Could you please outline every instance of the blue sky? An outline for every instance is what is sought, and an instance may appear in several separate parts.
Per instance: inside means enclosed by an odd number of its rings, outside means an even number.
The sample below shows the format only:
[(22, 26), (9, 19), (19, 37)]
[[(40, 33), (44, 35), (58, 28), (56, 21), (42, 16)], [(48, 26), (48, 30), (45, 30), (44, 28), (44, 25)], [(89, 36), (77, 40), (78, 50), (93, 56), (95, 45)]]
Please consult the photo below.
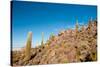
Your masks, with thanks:
[(64, 29), (73, 28), (75, 25), (76, 17), (78, 18), (79, 24), (84, 24), (86, 25), (90, 17), (92, 17), (94, 20), (97, 16), (97, 7), (95, 6), (83, 5), (85, 6), (81, 5), (64, 4), (45, 3), (35, 2), (16, 1), (13, 1), (12, 6), (12, 37), (13, 35), (12, 47), (16, 48), (17, 47), (24, 47), (26, 42), (28, 32), (31, 31), (32, 31), (33, 35), (32, 45), (33, 47), (36, 46), (36, 43), (41, 42), (41, 33), (44, 32), (44, 40), (46, 41), (49, 37), (52, 32), (56, 35), (60, 30)]

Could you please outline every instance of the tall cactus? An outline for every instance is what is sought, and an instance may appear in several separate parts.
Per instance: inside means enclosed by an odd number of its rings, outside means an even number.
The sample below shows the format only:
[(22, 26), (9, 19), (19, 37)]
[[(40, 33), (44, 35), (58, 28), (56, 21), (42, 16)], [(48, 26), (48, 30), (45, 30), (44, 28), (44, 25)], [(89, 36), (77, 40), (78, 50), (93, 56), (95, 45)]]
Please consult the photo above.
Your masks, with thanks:
[(29, 32), (28, 35), (27, 41), (25, 49), (25, 56), (24, 61), (26, 61), (30, 59), (31, 55), (30, 54), (31, 48), (32, 36), (32, 32)]
[(79, 28), (78, 24), (78, 20), (76, 20), (76, 29), (75, 27), (76, 34), (76, 38), (78, 35), (78, 28)]
[(90, 17), (88, 25), (88, 29), (89, 35), (92, 31), (91, 32), (92, 21), (92, 17)]
[(41, 45), (44, 45), (44, 32), (42, 32), (42, 38)]

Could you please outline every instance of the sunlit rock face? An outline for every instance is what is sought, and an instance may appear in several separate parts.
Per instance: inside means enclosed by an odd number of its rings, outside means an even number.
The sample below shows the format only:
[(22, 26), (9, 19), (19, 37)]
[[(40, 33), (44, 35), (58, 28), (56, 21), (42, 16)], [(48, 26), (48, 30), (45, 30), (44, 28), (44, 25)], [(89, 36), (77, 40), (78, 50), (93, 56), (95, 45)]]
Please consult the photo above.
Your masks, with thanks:
[[(77, 32), (76, 34), (76, 29), (73, 30), (69, 29), (71, 30), (66, 30), (62, 31), (59, 33), (58, 34), (58, 35), (50, 37), (48, 41), (44, 44), (46, 45), (41, 45), (34, 48), (31, 48), (31, 50), (30, 59), (27, 61), (22, 60), (25, 58), (24, 51), (24, 49), (19, 51), (12, 51), (12, 65), (16, 66), (17, 65), (30, 65), (45, 64), (52, 64), (67, 63), (80, 62), (95, 61), (97, 60), (97, 21), (95, 21), (97, 20), (93, 21), (86, 26), (82, 27), (79, 31), (78, 29), (78, 34)], [(75, 35), (77, 34), (77, 36)]]

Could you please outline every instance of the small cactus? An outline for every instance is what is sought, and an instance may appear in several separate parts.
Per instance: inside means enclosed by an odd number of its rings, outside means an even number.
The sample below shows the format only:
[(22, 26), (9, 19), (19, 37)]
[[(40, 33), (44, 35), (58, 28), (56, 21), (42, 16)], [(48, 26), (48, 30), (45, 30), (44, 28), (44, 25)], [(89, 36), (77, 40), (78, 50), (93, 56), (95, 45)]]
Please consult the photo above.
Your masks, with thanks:
[(86, 31), (85, 30), (84, 24), (81, 29), (82, 31)]
[(53, 31), (50, 35), (50, 37), (54, 36), (54, 35)]
[(29, 60), (31, 56), (30, 55), (31, 48), (32, 36), (32, 32), (29, 32), (28, 35), (27, 41), (25, 49), (25, 56), (24, 61), (28, 61)]
[(53, 42), (55, 37), (53, 31), (50, 36), (50, 38)]
[(93, 31), (91, 30), (92, 24), (92, 18), (90, 18), (89, 21), (88, 26), (88, 30), (89, 34)]
[(90, 55), (93, 61), (96, 61), (97, 59), (97, 51), (92, 51)]
[(63, 60), (63, 63), (69, 63), (68, 59), (67, 58)]

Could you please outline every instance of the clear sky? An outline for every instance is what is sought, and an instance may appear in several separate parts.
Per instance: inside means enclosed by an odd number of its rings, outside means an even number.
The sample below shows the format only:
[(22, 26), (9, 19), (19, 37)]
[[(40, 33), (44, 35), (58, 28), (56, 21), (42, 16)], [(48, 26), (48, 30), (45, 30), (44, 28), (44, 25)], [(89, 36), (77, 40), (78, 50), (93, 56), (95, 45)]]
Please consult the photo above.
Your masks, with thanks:
[(12, 43), (12, 47), (16, 48), (20, 47), (24, 47), (26, 42), (28, 32), (31, 31), (32, 31), (33, 35), (32, 45), (33, 47), (36, 46), (36, 43), (41, 42), (41, 33), (44, 32), (44, 40), (46, 41), (49, 37), (52, 32), (56, 35), (59, 31), (63, 29), (74, 28), (76, 19), (77, 16), (79, 23), (80, 24), (84, 24), (86, 25), (90, 17), (92, 17), (94, 20), (97, 16), (97, 7), (95, 6), (83, 5), (85, 6), (81, 5), (64, 4), (45, 3), (35, 2), (16, 1), (13, 1), (12, 6), (12, 39), (13, 37)]

